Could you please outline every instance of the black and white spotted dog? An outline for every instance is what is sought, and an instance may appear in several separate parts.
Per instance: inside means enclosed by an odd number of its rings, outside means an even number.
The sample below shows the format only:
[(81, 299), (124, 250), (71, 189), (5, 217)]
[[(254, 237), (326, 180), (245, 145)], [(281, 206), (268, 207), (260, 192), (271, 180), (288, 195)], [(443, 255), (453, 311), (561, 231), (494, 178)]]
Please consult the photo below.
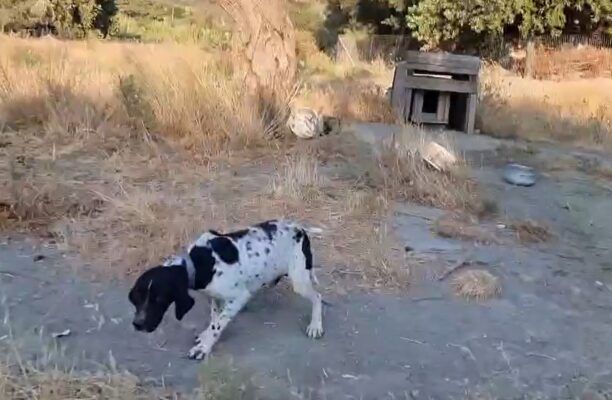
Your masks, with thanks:
[(175, 316), (179, 321), (194, 306), (194, 299), (189, 295), (188, 290), (203, 290), (210, 298), (210, 324), (196, 339), (196, 344), (189, 352), (189, 358), (200, 360), (211, 352), (212, 348), (228, 324), (260, 288), (274, 285), (284, 276), (289, 276), (295, 292), (308, 299), (312, 304), (311, 320), (305, 332), (312, 338), (319, 338), (323, 333), (321, 296), (313, 287), (313, 283), (317, 283), (313, 268), (313, 259), (310, 242), (307, 232), (317, 233), (321, 230), (313, 228), (307, 229), (291, 221), (281, 220), (264, 222), (246, 229), (224, 234), (211, 230), (203, 234), (188, 248), (186, 253), (173, 258), (162, 265), (147, 270), (137, 279), (129, 294), (129, 300), (136, 308), (133, 325), (137, 331), (153, 332), (158, 326), (171, 303), (175, 303)]

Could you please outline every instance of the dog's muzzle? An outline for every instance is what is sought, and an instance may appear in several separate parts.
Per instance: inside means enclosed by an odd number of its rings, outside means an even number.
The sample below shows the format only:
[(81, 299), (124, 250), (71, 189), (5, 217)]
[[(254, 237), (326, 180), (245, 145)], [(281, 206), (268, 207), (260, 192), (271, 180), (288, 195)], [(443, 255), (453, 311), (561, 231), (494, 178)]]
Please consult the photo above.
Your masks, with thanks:
[(145, 321), (146, 317), (144, 313), (145, 312), (138, 312), (135, 316), (133, 320), (132, 324), (137, 331), (141, 331), (145, 330)]

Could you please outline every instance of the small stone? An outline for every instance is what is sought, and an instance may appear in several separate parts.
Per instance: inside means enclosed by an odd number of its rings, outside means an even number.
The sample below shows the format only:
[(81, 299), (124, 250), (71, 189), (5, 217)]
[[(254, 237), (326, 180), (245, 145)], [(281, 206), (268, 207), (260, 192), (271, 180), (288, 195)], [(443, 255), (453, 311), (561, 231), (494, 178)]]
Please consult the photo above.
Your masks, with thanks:
[(534, 185), (536, 181), (536, 173), (532, 168), (518, 164), (512, 163), (506, 166), (503, 172), (503, 178), (507, 183), (512, 184), (518, 186), (524, 186), (528, 187)]

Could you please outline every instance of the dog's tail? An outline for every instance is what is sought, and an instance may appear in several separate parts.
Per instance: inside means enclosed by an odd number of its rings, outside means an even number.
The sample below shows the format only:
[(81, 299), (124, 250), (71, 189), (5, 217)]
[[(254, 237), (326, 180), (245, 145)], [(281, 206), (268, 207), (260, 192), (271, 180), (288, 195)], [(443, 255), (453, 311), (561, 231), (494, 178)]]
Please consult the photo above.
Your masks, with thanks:
[(306, 233), (316, 235), (322, 234), (324, 231), (324, 229), (317, 227), (307, 227), (303, 225), (301, 227)]

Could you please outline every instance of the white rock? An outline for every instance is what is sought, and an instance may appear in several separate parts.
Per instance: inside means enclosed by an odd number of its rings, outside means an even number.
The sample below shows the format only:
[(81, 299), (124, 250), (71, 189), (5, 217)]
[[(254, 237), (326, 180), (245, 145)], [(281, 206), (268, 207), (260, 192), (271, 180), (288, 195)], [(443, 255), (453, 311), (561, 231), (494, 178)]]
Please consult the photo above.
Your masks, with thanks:
[(450, 152), (445, 148), (439, 144), (433, 141), (427, 143), (422, 150), (422, 157), (425, 162), (433, 168), (439, 171), (447, 171), (457, 162), (457, 158)]
[(292, 132), (298, 137), (304, 139), (309, 139), (321, 135), (324, 129), (323, 119), (316, 111), (306, 108), (300, 108), (298, 109), (292, 110), (287, 122), (287, 125)]

